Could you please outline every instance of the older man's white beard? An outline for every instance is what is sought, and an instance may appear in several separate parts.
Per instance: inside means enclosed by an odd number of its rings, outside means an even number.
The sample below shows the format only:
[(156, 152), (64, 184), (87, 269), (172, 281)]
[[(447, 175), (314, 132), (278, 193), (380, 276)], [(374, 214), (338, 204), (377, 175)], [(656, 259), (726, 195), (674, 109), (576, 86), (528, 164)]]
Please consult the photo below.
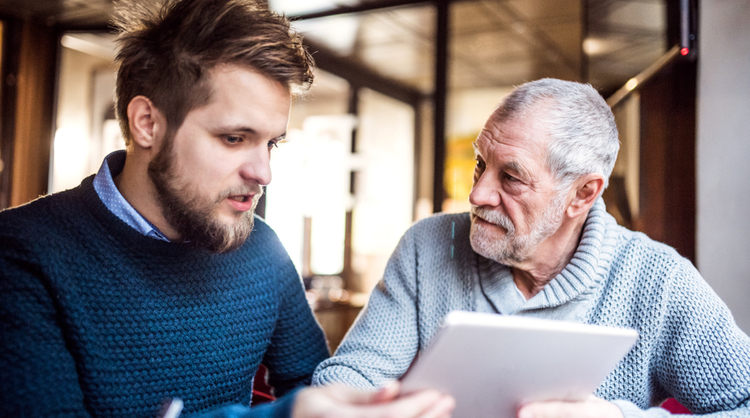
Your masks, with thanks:
[(509, 217), (497, 211), (491, 210), (484, 207), (472, 206), (472, 214), (501, 227), (506, 230), (504, 237), (497, 238), (493, 227), (479, 224), (472, 218), (470, 237), (471, 245), (475, 252), (498, 263), (514, 266), (526, 261), (541, 242), (556, 232), (560, 225), (564, 212), (564, 195), (562, 193), (552, 201), (532, 227), (531, 232), (525, 235), (518, 235), (514, 225)]

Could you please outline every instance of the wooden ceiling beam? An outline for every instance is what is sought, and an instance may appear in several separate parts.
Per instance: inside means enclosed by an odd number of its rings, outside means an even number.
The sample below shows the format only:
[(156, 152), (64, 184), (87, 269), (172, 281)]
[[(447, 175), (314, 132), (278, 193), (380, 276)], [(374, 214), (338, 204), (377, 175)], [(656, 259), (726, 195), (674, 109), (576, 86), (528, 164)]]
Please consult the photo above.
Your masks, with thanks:
[(305, 39), (304, 42), (314, 59), (317, 67), (345, 79), (356, 87), (363, 87), (371, 89), (385, 95), (416, 107), (425, 95), (415, 88), (397, 80), (384, 76), (362, 63), (351, 58), (340, 56), (321, 44)]

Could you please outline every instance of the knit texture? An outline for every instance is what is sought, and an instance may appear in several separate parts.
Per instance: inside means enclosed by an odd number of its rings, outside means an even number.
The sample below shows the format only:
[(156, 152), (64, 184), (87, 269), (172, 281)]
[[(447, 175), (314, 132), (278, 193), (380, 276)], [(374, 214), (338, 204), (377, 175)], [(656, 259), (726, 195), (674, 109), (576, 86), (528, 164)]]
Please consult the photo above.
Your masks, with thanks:
[[(269, 368), (270, 383), (280, 396), (298, 385), (309, 382), (315, 366), (329, 355), (324, 336), (307, 303), (299, 276), (275, 234), (261, 219), (256, 218), (254, 232), (241, 248), (228, 254), (211, 254), (184, 244), (166, 242), (143, 236), (109, 212), (95, 193), (90, 176), (77, 188), (40, 199), (18, 208), (0, 212), (0, 406), (3, 416), (63, 416), (156, 417), (163, 400), (176, 397), (184, 400), (184, 416), (226, 406), (249, 405), (254, 375), (261, 361)], [(265, 407), (247, 416), (273, 416), (273, 407)], [(288, 414), (290, 401), (279, 405)]]
[(383, 279), (375, 288), (367, 306), (333, 357), (325, 361), (316, 369), (312, 384), (340, 382), (357, 387), (377, 387), (403, 374), (418, 351), (426, 347), (446, 314), (453, 310), (476, 310), (478, 298), (485, 297), (497, 312), (635, 329), (641, 334), (638, 342), (595, 392), (597, 396), (614, 401), (627, 417), (657, 417), (667, 412), (655, 407), (668, 397), (674, 397), (696, 414), (716, 413), (717, 417), (750, 417), (750, 338), (737, 327), (727, 307), (710, 288), (688, 260), (681, 257), (672, 248), (617, 225), (600, 199), (590, 211), (579, 246), (568, 266), (539, 293), (519, 306), (513, 306), (505, 292), (516, 291), (507, 285), (512, 276), (510, 268), (481, 257), (471, 249), (469, 238), (470, 220), (468, 214), (437, 215), (417, 223), (405, 234), (388, 263)]

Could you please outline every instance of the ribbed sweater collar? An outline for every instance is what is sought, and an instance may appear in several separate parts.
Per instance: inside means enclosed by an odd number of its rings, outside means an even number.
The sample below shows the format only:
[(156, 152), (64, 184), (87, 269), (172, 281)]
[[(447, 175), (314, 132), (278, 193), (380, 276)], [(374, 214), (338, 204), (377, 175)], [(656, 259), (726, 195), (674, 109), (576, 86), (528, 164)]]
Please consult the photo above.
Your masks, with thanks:
[[(612, 261), (617, 235), (616, 221), (607, 213), (603, 200), (599, 198), (590, 211), (586, 220), (579, 245), (568, 265), (536, 295), (524, 304), (522, 310), (528, 310), (546, 308), (561, 305), (574, 299), (587, 289), (596, 285), (607, 275)], [(485, 294), (492, 303), (496, 305), (500, 304), (499, 299), (507, 294), (509, 285), (513, 284), (511, 269), (507, 266), (479, 256), (477, 265), (480, 283)]]

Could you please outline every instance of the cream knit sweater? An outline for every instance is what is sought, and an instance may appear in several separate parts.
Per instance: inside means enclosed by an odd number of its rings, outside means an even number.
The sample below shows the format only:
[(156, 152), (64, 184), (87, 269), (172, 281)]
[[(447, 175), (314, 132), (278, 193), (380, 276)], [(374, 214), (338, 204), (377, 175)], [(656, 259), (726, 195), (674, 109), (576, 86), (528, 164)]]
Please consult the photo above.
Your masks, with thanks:
[(469, 214), (437, 215), (419, 222), (407, 231), (390, 259), (383, 278), (373, 292), (369, 303), (333, 357), (317, 366), (313, 384), (341, 382), (358, 387), (378, 387), (404, 373), (416, 353), (427, 345), (445, 315), (452, 310), (490, 310), (503, 314), (524, 315), (635, 329), (640, 333), (639, 341), (596, 391), (596, 396), (616, 402), (626, 417), (653, 417), (669, 415), (664, 409), (652, 407), (672, 396), (696, 414), (712, 414), (716, 417), (750, 417), (750, 338), (737, 327), (728, 309), (689, 262), (670, 247), (617, 225), (600, 199), (590, 211), (579, 246), (568, 266), (539, 293), (527, 301), (519, 301), (509, 267), (485, 259), (472, 251), (469, 240)]

